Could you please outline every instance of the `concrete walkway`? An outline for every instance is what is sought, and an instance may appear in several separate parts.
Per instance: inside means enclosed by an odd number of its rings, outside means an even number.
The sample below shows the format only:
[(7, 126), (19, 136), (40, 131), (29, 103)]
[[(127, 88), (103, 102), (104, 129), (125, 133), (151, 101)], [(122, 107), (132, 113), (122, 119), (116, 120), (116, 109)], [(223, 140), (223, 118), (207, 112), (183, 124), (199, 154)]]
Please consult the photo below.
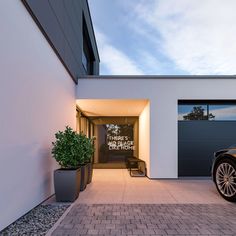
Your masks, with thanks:
[(126, 169), (96, 169), (94, 172), (93, 181), (83, 193), (82, 191), (76, 203), (94, 204), (101, 203), (105, 204), (118, 203), (129, 203), (133, 204), (136, 203), (157, 204), (200, 203), (204, 204), (213, 203), (225, 203), (225, 200), (220, 197), (211, 179), (200, 179), (191, 180), (187, 179), (175, 180), (151, 180), (145, 177), (131, 177)]
[(94, 171), (94, 176), (93, 181), (84, 192), (81, 192), (77, 200), (50, 231), (47, 235), (59, 236), (71, 235), (69, 236), (78, 235), (138, 235), (236, 235), (236, 204), (227, 202), (218, 195), (214, 185), (210, 179), (196, 180), (150, 180), (146, 178), (131, 178), (126, 170), (103, 170), (99, 169)]

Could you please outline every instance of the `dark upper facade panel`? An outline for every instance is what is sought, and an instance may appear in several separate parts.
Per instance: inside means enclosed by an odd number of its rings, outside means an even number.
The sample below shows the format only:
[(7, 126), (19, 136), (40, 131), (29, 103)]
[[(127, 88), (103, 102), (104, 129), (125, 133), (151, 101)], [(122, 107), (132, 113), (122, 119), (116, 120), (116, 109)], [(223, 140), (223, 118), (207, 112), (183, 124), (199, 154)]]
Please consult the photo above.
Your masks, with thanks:
[(21, 0), (24, 4), (38, 25), (59, 58), (76, 83), (78, 77), (88, 75), (99, 75), (99, 57), (89, 9), (87, 0), (34, 0)]

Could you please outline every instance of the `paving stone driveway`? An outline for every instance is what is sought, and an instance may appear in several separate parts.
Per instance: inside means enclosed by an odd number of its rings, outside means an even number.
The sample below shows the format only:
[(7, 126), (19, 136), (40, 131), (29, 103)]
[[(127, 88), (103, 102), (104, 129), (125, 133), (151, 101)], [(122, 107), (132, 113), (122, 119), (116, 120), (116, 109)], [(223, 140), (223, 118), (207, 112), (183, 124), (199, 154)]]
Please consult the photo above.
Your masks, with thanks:
[(63, 236), (70, 235), (70, 236), (77, 235), (141, 235), (225, 235), (236, 235), (236, 204), (232, 204), (227, 204), (75, 204), (71, 210), (52, 234), (56, 236), (63, 235)]

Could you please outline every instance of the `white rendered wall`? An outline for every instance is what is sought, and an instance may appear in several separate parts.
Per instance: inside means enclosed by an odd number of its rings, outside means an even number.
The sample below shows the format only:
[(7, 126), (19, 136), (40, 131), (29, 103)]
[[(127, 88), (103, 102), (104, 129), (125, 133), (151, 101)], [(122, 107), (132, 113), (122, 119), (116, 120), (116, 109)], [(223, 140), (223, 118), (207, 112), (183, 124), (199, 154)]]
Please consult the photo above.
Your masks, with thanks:
[(177, 148), (178, 144), (177, 131), (177, 125), (178, 113), (177, 108), (179, 99), (236, 99), (236, 79), (229, 79), (226, 77), (222, 79), (205, 79), (190, 77), (192, 78), (175, 78), (171, 79), (163, 78), (159, 78), (139, 77), (135, 80), (135, 76), (129, 78), (123, 76), (122, 79), (118, 77), (106, 78), (83, 79), (79, 80), (79, 85), (77, 88), (77, 99), (148, 99), (150, 102), (150, 171), (149, 176), (152, 178), (178, 178), (178, 173), (177, 169), (178, 161), (178, 152)]
[(149, 102), (148, 102), (139, 117), (139, 153), (138, 157), (144, 161), (145, 161), (147, 170), (147, 176), (150, 177), (150, 106)]
[(50, 156), (51, 144), (54, 138), (54, 133), (60, 129), (64, 129), (65, 125), (69, 125), (75, 128), (75, 86), (73, 82), (57, 57), (23, 5), (20, 0), (0, 0), (0, 27), (1, 31), (0, 42), (0, 107), (1, 111), (0, 122), (0, 230), (11, 223), (54, 193), (52, 178), (53, 170), (58, 167), (56, 163)]

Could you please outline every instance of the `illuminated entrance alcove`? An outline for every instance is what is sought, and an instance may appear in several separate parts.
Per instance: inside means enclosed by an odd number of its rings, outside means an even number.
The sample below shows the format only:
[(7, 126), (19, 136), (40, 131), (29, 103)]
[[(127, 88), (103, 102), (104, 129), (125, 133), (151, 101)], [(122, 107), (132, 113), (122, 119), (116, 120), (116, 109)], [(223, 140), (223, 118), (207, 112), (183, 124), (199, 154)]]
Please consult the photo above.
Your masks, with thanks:
[(125, 162), (128, 157), (134, 156), (140, 158), (149, 163), (149, 126), (149, 101), (145, 99), (135, 99), (129, 100), (125, 99), (114, 99), (110, 100), (104, 99), (77, 99), (77, 131), (85, 134), (90, 137), (95, 137), (95, 144), (94, 165), (95, 168), (125, 168)]
[(95, 151), (94, 160), (95, 168), (125, 168), (125, 161), (127, 157), (134, 156), (138, 157), (138, 117), (94, 117), (90, 118), (94, 125), (94, 134), (96, 138), (95, 145), (96, 153)]

